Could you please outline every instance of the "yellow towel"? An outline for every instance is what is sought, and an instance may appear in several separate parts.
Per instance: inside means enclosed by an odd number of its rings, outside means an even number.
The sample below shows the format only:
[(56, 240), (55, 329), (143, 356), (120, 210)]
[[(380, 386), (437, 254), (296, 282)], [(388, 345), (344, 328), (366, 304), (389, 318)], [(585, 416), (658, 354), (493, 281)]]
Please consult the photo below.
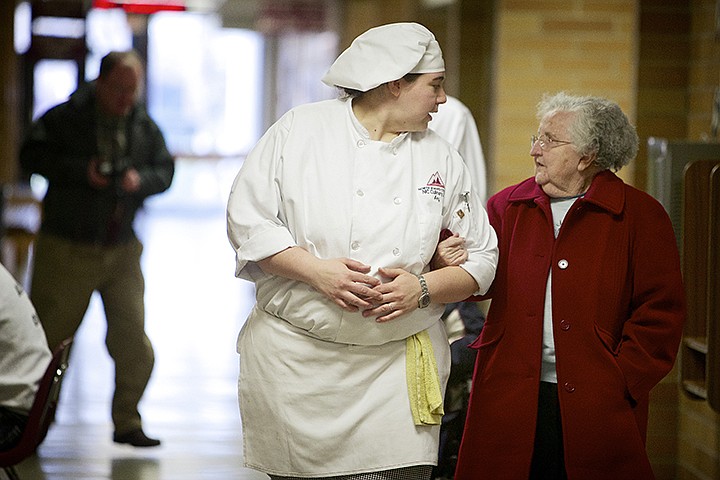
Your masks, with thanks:
[(423, 331), (406, 339), (406, 369), (408, 388), (413, 418), (416, 425), (440, 425), (444, 413), (442, 391), (436, 361), (430, 337), (427, 331)]

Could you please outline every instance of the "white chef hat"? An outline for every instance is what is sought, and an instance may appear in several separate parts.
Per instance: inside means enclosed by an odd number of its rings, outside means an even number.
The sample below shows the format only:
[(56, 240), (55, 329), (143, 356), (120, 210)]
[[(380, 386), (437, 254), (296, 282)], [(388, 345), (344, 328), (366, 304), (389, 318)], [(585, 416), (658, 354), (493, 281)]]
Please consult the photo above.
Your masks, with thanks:
[(322, 79), (323, 83), (332, 86), (342, 87), (365, 92), (382, 84), (399, 79), (409, 73), (430, 73), (443, 72), (445, 68), (440, 47), (432, 32), (419, 23), (392, 23), (373, 28), (358, 36), (352, 43), (336, 60)]

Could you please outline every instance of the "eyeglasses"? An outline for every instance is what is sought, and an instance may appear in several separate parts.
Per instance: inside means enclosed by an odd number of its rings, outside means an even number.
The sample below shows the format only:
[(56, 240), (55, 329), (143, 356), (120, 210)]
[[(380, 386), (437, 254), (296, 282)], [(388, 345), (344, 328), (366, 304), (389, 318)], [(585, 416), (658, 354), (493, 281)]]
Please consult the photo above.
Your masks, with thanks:
[(557, 147), (569, 144), (572, 144), (572, 142), (553, 139), (544, 134), (538, 135), (540, 136), (534, 135), (531, 136), (531, 148), (533, 148), (537, 141), (539, 143), (541, 150), (546, 151), (550, 150)]

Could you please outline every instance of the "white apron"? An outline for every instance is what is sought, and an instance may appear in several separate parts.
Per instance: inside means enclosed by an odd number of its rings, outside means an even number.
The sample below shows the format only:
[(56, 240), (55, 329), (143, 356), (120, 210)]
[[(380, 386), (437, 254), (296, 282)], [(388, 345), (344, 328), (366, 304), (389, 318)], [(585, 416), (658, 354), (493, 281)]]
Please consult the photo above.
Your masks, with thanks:
[[(271, 474), (286, 476), (332, 476), (437, 463), (439, 426), (415, 426), (409, 404), (405, 360), (406, 344), (404, 340), (369, 346), (347, 345), (315, 339), (280, 319), (255, 308), (240, 333), (237, 346), (240, 357), (239, 395), (241, 411), (249, 413), (242, 416), (245, 466)], [(450, 362), (449, 345), (442, 324), (438, 321), (429, 329), (443, 390), (449, 374)]]

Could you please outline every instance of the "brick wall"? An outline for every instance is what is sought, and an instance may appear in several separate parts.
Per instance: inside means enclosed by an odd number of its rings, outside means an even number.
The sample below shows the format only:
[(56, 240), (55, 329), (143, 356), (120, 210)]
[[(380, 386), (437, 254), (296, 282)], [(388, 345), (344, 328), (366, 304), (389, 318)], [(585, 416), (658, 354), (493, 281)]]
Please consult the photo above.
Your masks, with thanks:
[[(637, 3), (623, 0), (498, 0), (496, 13), (494, 106), (491, 129), (496, 191), (532, 175), (533, 169), (529, 151), (529, 137), (536, 132), (535, 106), (544, 92), (552, 93), (563, 90), (573, 93), (605, 96), (619, 103), (631, 120), (635, 120), (636, 57), (637, 47)], [(632, 179), (632, 165), (620, 171), (623, 177)]]

